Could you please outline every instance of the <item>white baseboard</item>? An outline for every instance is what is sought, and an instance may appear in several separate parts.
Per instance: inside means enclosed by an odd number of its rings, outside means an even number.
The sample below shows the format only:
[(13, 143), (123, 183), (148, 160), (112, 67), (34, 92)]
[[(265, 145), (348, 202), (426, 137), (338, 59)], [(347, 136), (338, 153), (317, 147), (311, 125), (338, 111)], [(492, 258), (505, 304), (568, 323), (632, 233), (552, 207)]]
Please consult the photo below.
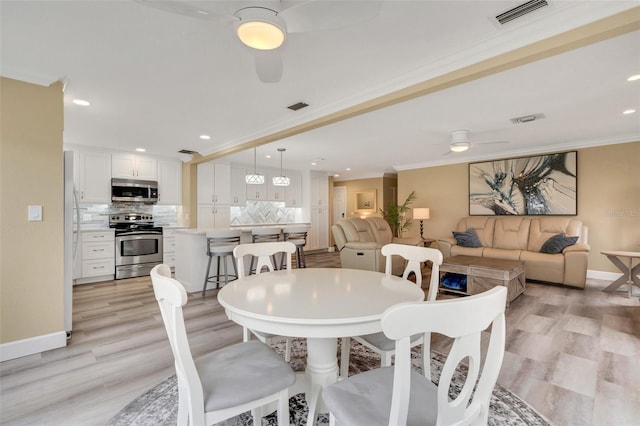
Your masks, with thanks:
[(66, 346), (67, 338), (65, 331), (57, 332), (16, 341), (0, 344), (0, 362), (38, 353)]
[(602, 271), (594, 270), (587, 270), (587, 278), (596, 279), (601, 280), (614, 281), (621, 277), (623, 273), (618, 273)]

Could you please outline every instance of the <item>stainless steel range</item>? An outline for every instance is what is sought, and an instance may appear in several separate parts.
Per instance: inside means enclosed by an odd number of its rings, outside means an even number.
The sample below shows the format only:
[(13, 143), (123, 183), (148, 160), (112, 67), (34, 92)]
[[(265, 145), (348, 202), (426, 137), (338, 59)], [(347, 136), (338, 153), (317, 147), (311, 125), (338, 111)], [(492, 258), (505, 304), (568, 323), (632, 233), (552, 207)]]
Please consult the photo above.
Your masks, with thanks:
[(154, 226), (152, 215), (136, 213), (118, 213), (109, 215), (109, 226), (115, 229), (115, 279), (121, 279), (150, 275), (151, 268), (163, 262), (163, 236), (162, 227)]

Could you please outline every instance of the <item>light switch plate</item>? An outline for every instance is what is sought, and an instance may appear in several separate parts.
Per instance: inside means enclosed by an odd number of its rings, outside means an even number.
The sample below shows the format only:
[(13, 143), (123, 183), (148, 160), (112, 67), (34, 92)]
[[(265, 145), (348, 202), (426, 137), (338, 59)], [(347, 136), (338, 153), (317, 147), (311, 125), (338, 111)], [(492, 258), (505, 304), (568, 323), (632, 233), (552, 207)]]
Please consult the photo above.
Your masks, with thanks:
[(29, 205), (28, 208), (28, 220), (31, 221), (42, 221), (42, 206), (38, 205)]

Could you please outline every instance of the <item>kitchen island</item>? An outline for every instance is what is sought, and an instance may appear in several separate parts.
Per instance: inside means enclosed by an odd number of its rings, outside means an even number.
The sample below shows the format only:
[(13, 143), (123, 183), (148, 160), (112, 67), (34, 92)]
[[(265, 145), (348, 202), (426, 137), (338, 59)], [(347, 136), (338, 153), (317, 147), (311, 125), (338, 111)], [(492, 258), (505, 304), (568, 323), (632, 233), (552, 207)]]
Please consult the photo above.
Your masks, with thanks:
[[(206, 233), (211, 229), (175, 229), (175, 278), (183, 284), (186, 290), (190, 293), (202, 291), (208, 261), (207, 250), (207, 240)], [(309, 227), (309, 223), (288, 223), (286, 224), (262, 224), (233, 226), (225, 229), (238, 229), (242, 231), (241, 239), (241, 243), (252, 243), (252, 230), (258, 227), (280, 227), (305, 225)], [(210, 275), (216, 274), (216, 264), (212, 263)], [(227, 266), (227, 271), (233, 271), (233, 267), (229, 258)], [(208, 286), (214, 286), (210, 282)]]

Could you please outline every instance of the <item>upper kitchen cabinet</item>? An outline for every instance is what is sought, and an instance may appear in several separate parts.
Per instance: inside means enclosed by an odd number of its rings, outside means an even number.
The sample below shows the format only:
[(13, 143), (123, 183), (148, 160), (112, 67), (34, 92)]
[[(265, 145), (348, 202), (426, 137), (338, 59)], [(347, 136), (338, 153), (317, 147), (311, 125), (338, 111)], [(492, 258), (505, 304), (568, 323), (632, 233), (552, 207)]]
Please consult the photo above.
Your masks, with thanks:
[[(285, 198), (286, 186), (273, 185), (273, 178), (281, 175), (280, 170), (269, 170), (266, 176), (267, 184), (267, 200), (271, 201), (284, 202)], [(285, 175), (288, 176), (288, 174)]]
[(231, 171), (231, 185), (230, 206), (240, 206), (244, 207), (246, 203), (247, 186), (245, 182), (246, 169), (243, 167), (232, 166)]
[(112, 154), (112, 168), (111, 175), (115, 178), (129, 178), (145, 180), (158, 180), (158, 165), (157, 160), (147, 157), (130, 154)]
[(222, 163), (206, 162), (197, 165), (197, 202), (199, 205), (206, 204), (229, 205), (231, 197), (231, 165)]
[(287, 207), (302, 207), (302, 178), (300, 173), (289, 172), (287, 175), (290, 179), (290, 185), (285, 188), (285, 203)]
[[(268, 196), (267, 181), (270, 177), (262, 170), (257, 170), (257, 173), (263, 175), (265, 178), (265, 182), (261, 184), (246, 184), (246, 199), (252, 201), (268, 201)], [(253, 170), (248, 173), (254, 173)]]
[(182, 205), (182, 162), (169, 160), (158, 160), (158, 185), (159, 189), (158, 200), (158, 204), (169, 205)]
[(77, 166), (74, 168), (76, 172), (77, 180), (76, 180), (79, 202), (88, 203), (103, 203), (107, 204), (111, 202), (111, 155), (108, 153), (95, 151), (76, 151)]

